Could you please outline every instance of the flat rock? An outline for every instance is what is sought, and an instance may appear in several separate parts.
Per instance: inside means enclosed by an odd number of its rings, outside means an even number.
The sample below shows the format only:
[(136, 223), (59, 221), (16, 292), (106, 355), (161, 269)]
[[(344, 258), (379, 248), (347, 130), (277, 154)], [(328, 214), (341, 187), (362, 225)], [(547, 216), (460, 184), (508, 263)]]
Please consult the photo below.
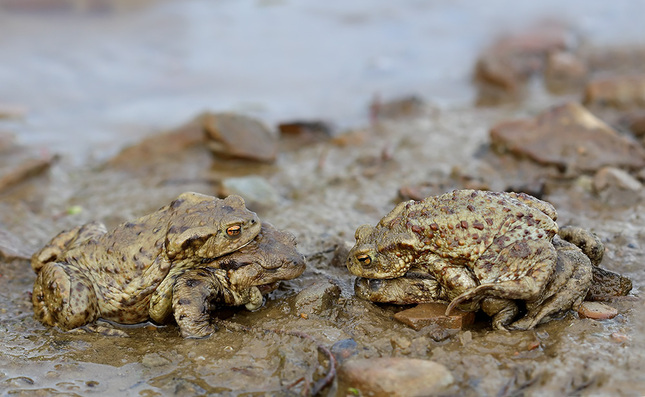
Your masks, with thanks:
[(563, 172), (576, 174), (582, 172), (594, 172), (603, 167), (610, 166), (631, 169), (639, 169), (645, 165), (645, 148), (618, 133), (579, 104), (572, 102), (548, 109), (533, 119), (500, 122), (490, 130), (491, 145), (499, 152), (509, 152), (521, 158), (527, 157), (542, 165), (554, 165)]
[(0, 227), (0, 258), (6, 260), (19, 259), (23, 259), (28, 260), (31, 256), (31, 252), (29, 248), (17, 237), (12, 233)]
[(258, 120), (247, 116), (231, 113), (204, 113), (201, 117), (209, 149), (218, 157), (242, 159), (263, 162), (273, 162), (277, 156), (279, 135), (277, 131), (270, 129)]
[(39, 175), (48, 170), (57, 157), (54, 155), (45, 151), (34, 150), (30, 148), (24, 147), (16, 143), (14, 135), (9, 133), (0, 133), (0, 192), (8, 189), (22, 182), (35, 176)]
[(612, 167), (604, 167), (595, 174), (593, 180), (593, 184), (594, 190), (601, 200), (607, 204), (614, 206), (630, 206), (636, 204), (642, 199), (643, 185), (635, 178), (623, 170)]
[(346, 362), (338, 369), (339, 382), (341, 390), (352, 388), (358, 390), (361, 396), (379, 397), (384, 396), (431, 396), (443, 391), (454, 382), (454, 378), (448, 369), (443, 365), (433, 361), (420, 359), (389, 357), (381, 358), (353, 359)]
[(416, 330), (418, 330), (429, 325), (437, 325), (444, 328), (453, 329), (460, 329), (466, 326), (474, 323), (475, 316), (474, 312), (467, 312), (456, 309), (452, 312), (450, 316), (446, 316), (445, 312), (448, 305), (443, 303), (436, 303), (423, 303), (409, 309), (399, 312), (394, 315), (395, 319), (407, 325)]
[(160, 164), (168, 163), (168, 159), (175, 159), (190, 148), (195, 147), (203, 146), (205, 142), (201, 116), (197, 116), (196, 118), (176, 128), (169, 131), (157, 133), (150, 136), (135, 144), (124, 149), (118, 154), (108, 161), (106, 165), (112, 168), (145, 173), (152, 169), (157, 170)]

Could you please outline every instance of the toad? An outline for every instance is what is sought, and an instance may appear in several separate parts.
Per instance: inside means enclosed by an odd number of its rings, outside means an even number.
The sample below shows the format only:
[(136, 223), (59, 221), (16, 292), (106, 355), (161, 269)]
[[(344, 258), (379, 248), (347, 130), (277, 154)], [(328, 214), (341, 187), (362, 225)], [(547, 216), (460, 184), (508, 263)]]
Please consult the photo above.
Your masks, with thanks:
[[(416, 303), (439, 300), (449, 302), (447, 314), (455, 307), (472, 311), (481, 309), (490, 316), (496, 329), (530, 329), (559, 312), (578, 307), (586, 296), (592, 283), (593, 273), (592, 262), (598, 263), (602, 257), (602, 243), (590, 233), (578, 228), (557, 229), (555, 208), (548, 203), (522, 193), (503, 193), (469, 190), (459, 190), (439, 196), (399, 204), (374, 227), (367, 225), (359, 227), (356, 232), (356, 243), (349, 254), (347, 265), (350, 272), (360, 277), (356, 284), (357, 295), (376, 301), (398, 303)], [(518, 302), (526, 311), (520, 319)]]
[(166, 300), (172, 293), (175, 277), (189, 270), (206, 266), (217, 258), (240, 249), (250, 243), (260, 232), (261, 224), (256, 214), (246, 209), (243, 199), (237, 195), (221, 199), (187, 191), (169, 204), (150, 214), (131, 222), (127, 222), (108, 232), (103, 224), (94, 222), (62, 232), (32, 256), (31, 265), (37, 275), (32, 296), (35, 317), (44, 324), (68, 330), (92, 323), (101, 318), (124, 324), (135, 324), (149, 319), (163, 323), (167, 313)]
[(301, 275), (305, 269), (305, 259), (296, 249), (296, 239), (290, 234), (276, 229), (268, 223), (263, 223), (260, 234), (250, 243), (237, 251), (218, 258), (202, 267), (187, 270), (181, 274), (174, 276), (173, 288), (164, 295), (156, 295), (151, 304), (164, 309), (168, 318), (172, 312), (183, 337), (195, 338), (208, 336), (217, 330), (217, 325), (210, 319), (211, 308), (219, 305), (236, 306), (243, 305), (250, 310), (255, 310), (263, 304), (263, 296), (277, 288), (280, 281), (293, 279)]

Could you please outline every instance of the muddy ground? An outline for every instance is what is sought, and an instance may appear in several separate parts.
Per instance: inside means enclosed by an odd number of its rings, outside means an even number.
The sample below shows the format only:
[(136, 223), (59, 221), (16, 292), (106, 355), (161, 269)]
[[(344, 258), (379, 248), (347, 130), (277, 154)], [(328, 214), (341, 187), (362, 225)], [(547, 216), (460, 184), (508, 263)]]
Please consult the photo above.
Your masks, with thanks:
[[(595, 232), (607, 246), (603, 267), (630, 276), (635, 284), (630, 298), (610, 301), (620, 314), (611, 320), (580, 319), (574, 312), (531, 331), (505, 333), (491, 330), (486, 317), (478, 317), (476, 324), (460, 331), (427, 327), (417, 332), (391, 318), (401, 307), (376, 305), (353, 297), (353, 280), (342, 263), (348, 246), (352, 245), (355, 228), (364, 223), (374, 224), (400, 200), (399, 189), (420, 186), (426, 194), (439, 194), (454, 188), (479, 186), (501, 191), (517, 185), (516, 164), (495, 161), (496, 155), (488, 149), (490, 127), (501, 120), (542, 111), (563, 98), (541, 95), (518, 106), (484, 109), (470, 105), (452, 106), (421, 105), (414, 116), (382, 119), (311, 142), (294, 136), (281, 138), (278, 159), (271, 165), (215, 158), (203, 144), (180, 145), (159, 157), (127, 153), (111, 161), (53, 159), (51, 167), (1, 191), (0, 220), (2, 247), (0, 282), (0, 392), (13, 395), (273, 395), (300, 394), (324, 375), (329, 363), (312, 342), (298, 337), (260, 331), (245, 332), (223, 329), (206, 340), (182, 340), (175, 325), (124, 328), (130, 338), (64, 332), (43, 326), (33, 318), (29, 295), (35, 278), (26, 257), (61, 230), (98, 218), (110, 227), (161, 207), (184, 190), (216, 195), (220, 192), (219, 182), (233, 176), (260, 176), (268, 180), (279, 198), (273, 203), (246, 199), (262, 219), (297, 236), (299, 250), (306, 255), (308, 268), (300, 278), (285, 283), (268, 296), (265, 306), (258, 311), (229, 310), (220, 314), (231, 322), (258, 328), (302, 331), (334, 351), (357, 358), (396, 357), (430, 359), (446, 366), (455, 380), (441, 395), (488, 396), (551, 395), (642, 395), (645, 391), (645, 313), (640, 295), (645, 276), (642, 269), (645, 258), (645, 212), (642, 198), (623, 206), (605, 204), (595, 193), (566, 178), (547, 183), (542, 196), (558, 209), (560, 223), (582, 226)], [(322, 395), (343, 396), (355, 391), (336, 381)], [(44, 156), (36, 144), (20, 146), (35, 159)]]

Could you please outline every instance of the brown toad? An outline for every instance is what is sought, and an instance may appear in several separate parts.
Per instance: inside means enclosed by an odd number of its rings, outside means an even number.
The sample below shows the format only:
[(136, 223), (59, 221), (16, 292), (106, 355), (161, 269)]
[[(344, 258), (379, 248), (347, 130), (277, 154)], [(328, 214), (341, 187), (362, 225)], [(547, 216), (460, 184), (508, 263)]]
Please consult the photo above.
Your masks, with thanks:
[(101, 318), (124, 324), (132, 324), (151, 319), (158, 322), (165, 320), (166, 314), (165, 300), (159, 297), (168, 297), (173, 288), (174, 277), (188, 270), (205, 266), (216, 258), (240, 249), (251, 242), (260, 232), (261, 224), (256, 214), (246, 209), (243, 199), (238, 196), (230, 196), (224, 199), (189, 192), (182, 194), (168, 205), (135, 221), (124, 223), (108, 233), (102, 224), (94, 222), (60, 233), (46, 246), (32, 256), (32, 268), (37, 274), (32, 299), (36, 318), (44, 324), (59, 327), (66, 330), (82, 326)]
[[(591, 235), (568, 233), (554, 241), (558, 229), (555, 210), (550, 204), (525, 194), (461, 190), (422, 200), (401, 203), (374, 227), (366, 225), (359, 227), (356, 233), (356, 244), (350, 252), (347, 265), (351, 273), (367, 279), (397, 279), (406, 275), (406, 279), (384, 282), (359, 281), (359, 294), (376, 297), (383, 296), (384, 286), (392, 287), (392, 294), (402, 295), (391, 299), (414, 300), (412, 295), (435, 296), (450, 303), (448, 311), (457, 306), (465, 310), (481, 309), (493, 318), (493, 327), (499, 328), (529, 329), (556, 312), (578, 306), (584, 298), (591, 283), (592, 271), (589, 258), (566, 239), (581, 245)], [(525, 304), (528, 312), (523, 318), (511, 324), (517, 315), (519, 300)], [(597, 261), (597, 246), (589, 242), (586, 252)], [(411, 293), (400, 287), (408, 287), (417, 292)]]
[(216, 259), (203, 267), (191, 269), (174, 276), (173, 287), (165, 296), (157, 295), (158, 302), (153, 300), (153, 305), (165, 308), (166, 317), (172, 312), (183, 337), (206, 337), (218, 329), (212, 322), (210, 314), (212, 306), (221, 305), (233, 306), (244, 305), (250, 310), (256, 309), (263, 304), (263, 295), (277, 288), (280, 281), (293, 279), (301, 275), (305, 269), (305, 259), (296, 249), (296, 240), (291, 234), (275, 229), (271, 224), (263, 223), (260, 234), (250, 243), (241, 249)]
[[(587, 231), (579, 228), (567, 227), (559, 230), (559, 236), (554, 237), (553, 242), (558, 256), (555, 270), (540, 299), (531, 302), (525, 306), (525, 312), (521, 319), (510, 325), (514, 329), (528, 329), (545, 322), (565, 311), (578, 305), (583, 300), (601, 300), (628, 294), (632, 286), (631, 281), (625, 277), (597, 266), (600, 261), (604, 247), (598, 238)], [(434, 274), (424, 272), (420, 268), (401, 277), (393, 279), (375, 279), (357, 278), (355, 282), (355, 293), (358, 297), (375, 302), (403, 305), (430, 302), (449, 302), (446, 286), (440, 284)], [(588, 274), (591, 270), (593, 276), (590, 285), (587, 285)]]

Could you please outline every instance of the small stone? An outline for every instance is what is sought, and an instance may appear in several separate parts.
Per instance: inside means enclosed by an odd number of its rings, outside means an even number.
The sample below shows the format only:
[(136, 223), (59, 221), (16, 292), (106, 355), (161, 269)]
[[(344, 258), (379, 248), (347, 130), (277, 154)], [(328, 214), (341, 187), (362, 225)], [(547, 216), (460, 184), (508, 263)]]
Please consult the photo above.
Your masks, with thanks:
[(231, 113), (206, 113), (201, 117), (209, 149), (216, 155), (223, 158), (233, 158), (264, 162), (274, 162), (277, 156), (277, 146), (279, 135), (277, 131), (270, 129), (261, 122), (250, 117)]
[(584, 62), (572, 53), (567, 51), (554, 51), (549, 54), (546, 61), (545, 80), (546, 86), (551, 92), (558, 93), (562, 93), (578, 91), (583, 87), (587, 77), (588, 69)]
[(323, 281), (318, 281), (312, 285), (305, 288), (296, 295), (295, 300), (295, 305), (297, 312), (307, 314), (319, 314), (334, 307), (340, 295), (341, 291), (340, 287), (329, 280), (325, 280)]
[(169, 364), (171, 361), (163, 357), (157, 353), (150, 353), (143, 356), (141, 363), (144, 367), (150, 368), (163, 366)]
[(399, 335), (398, 335), (391, 337), (391, 343), (393, 348), (399, 348), (405, 350), (409, 348), (412, 342), (407, 338), (403, 336)]
[(601, 320), (614, 318), (618, 313), (617, 309), (603, 303), (599, 302), (593, 302), (585, 301), (579, 306), (578, 313), (581, 318), (588, 318), (596, 320)]
[(341, 340), (333, 344), (330, 350), (339, 364), (343, 363), (358, 353), (358, 344), (354, 340), (350, 338)]
[(347, 361), (339, 369), (338, 373), (340, 390), (345, 390), (353, 388), (359, 391), (360, 395), (377, 397), (386, 396), (429, 396), (444, 392), (454, 381), (453, 376), (445, 366), (436, 362), (428, 360), (390, 357), (378, 358), (356, 359)]
[(467, 346), (472, 343), (473, 338), (472, 336), (472, 332), (470, 331), (463, 331), (459, 336), (460, 344), (461, 342), (462, 346)]
[(243, 197), (248, 208), (254, 210), (274, 207), (279, 201), (279, 195), (273, 186), (265, 178), (257, 176), (247, 176), (243, 177), (235, 177), (227, 178), (221, 181), (218, 196), (225, 197), (234, 194)]
[(475, 316), (474, 312), (467, 312), (455, 309), (450, 316), (444, 315), (448, 304), (434, 303), (423, 303), (409, 309), (399, 312), (394, 315), (395, 319), (407, 325), (416, 330), (418, 330), (429, 325), (436, 325), (450, 329), (460, 329), (465, 326), (473, 324)]
[(594, 187), (598, 193), (609, 188), (617, 188), (622, 190), (635, 191), (641, 190), (642, 186), (640, 182), (634, 178), (628, 173), (620, 169), (612, 167), (604, 167), (595, 174), (594, 181)]
[(31, 256), (31, 249), (13, 233), (10, 232), (0, 226), (0, 259), (8, 260), (15, 259), (29, 259)]
[(281, 134), (286, 135), (307, 135), (324, 137), (329, 138), (333, 132), (333, 127), (328, 123), (324, 121), (309, 121), (298, 120), (294, 121), (279, 123), (278, 128)]
[(627, 335), (623, 333), (619, 332), (615, 332), (611, 334), (612, 341), (613, 340), (617, 342), (622, 343), (626, 342), (630, 340), (630, 337)]
[(628, 173), (620, 169), (612, 167), (604, 167), (597, 172), (593, 179), (593, 184), (594, 190), (604, 203), (614, 206), (630, 206), (636, 204), (641, 200), (643, 188), (642, 184)]
[(374, 98), (370, 106), (370, 111), (372, 120), (375, 121), (379, 119), (393, 119), (418, 116), (422, 114), (425, 106), (423, 99), (414, 95), (410, 95), (388, 101), (382, 102), (378, 96)]
[(621, 108), (628, 108), (641, 107), (645, 106), (645, 74), (637, 75), (616, 75), (599, 77), (592, 80), (588, 83), (585, 89), (585, 95), (583, 103), (588, 106), (594, 105), (599, 106), (605, 106)]

